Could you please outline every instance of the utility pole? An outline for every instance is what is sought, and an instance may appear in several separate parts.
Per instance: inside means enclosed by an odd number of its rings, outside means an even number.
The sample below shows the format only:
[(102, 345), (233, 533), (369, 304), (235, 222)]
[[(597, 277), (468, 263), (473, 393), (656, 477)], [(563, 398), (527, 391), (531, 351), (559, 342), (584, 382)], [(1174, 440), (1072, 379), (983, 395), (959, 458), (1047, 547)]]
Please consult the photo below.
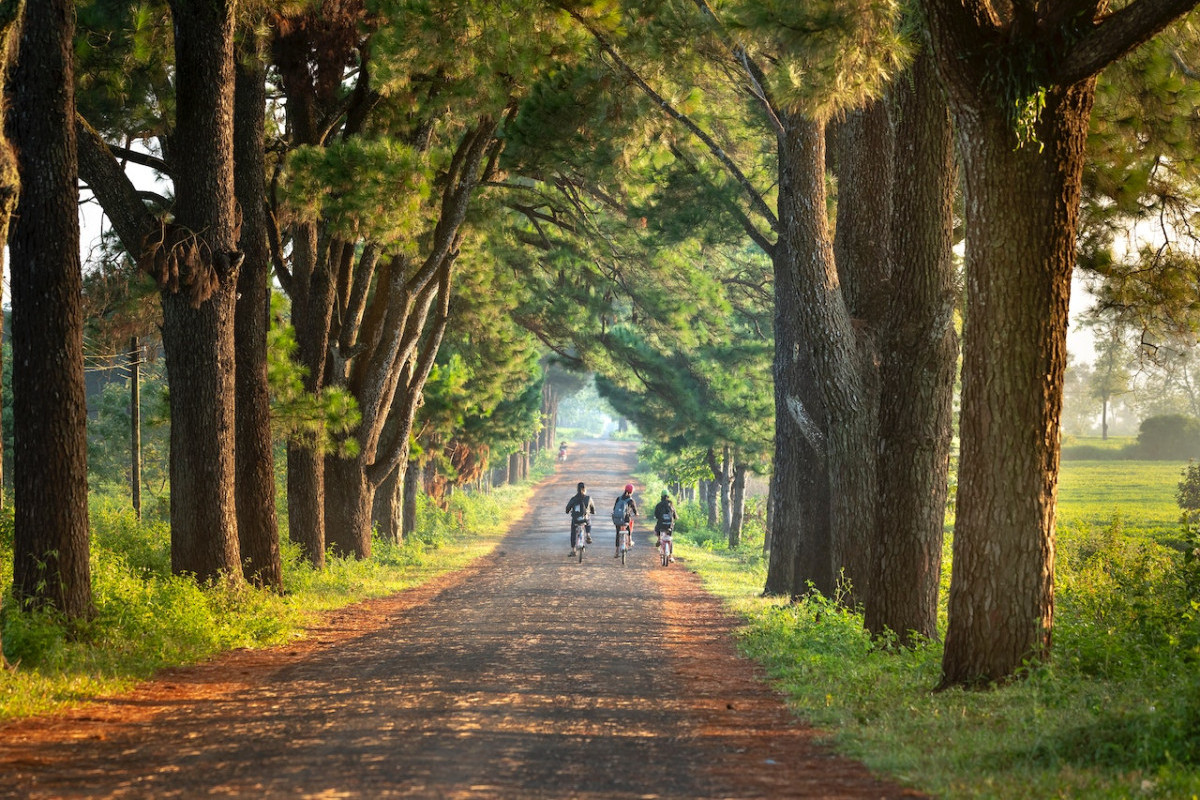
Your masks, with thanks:
[(132, 504), (137, 518), (141, 520), (141, 460), (140, 399), (140, 382), (141, 346), (139, 336), (131, 336), (129, 357), (130, 375), (131, 452), (131, 492)]

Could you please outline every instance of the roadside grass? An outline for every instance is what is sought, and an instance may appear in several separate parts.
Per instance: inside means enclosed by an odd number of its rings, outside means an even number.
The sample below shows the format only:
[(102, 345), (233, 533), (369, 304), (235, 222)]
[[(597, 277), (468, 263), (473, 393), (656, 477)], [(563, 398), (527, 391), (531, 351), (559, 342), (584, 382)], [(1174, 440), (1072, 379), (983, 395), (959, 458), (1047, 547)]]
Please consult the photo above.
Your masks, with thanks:
[[(95, 615), (90, 621), (71, 625), (51, 613), (18, 613), (6, 593), (2, 622), (4, 652), (9, 667), (0, 671), (0, 721), (41, 714), (90, 698), (118, 692), (166, 667), (195, 663), (231, 649), (270, 647), (301, 637), (328, 612), (365, 600), (399, 592), (461, 567), (494, 549), (510, 523), (521, 515), (534, 482), (554, 470), (548, 454), (534, 468), (530, 483), (499, 488), (488, 494), (454, 493), (445, 512), (419, 497), (417, 532), (399, 546), (375, 538), (372, 558), (363, 561), (329, 556), (324, 571), (313, 571), (285, 535), (281, 536), (285, 591), (281, 594), (248, 586), (201, 586), (189, 578), (170, 575), (169, 528), (163, 521), (138, 521), (131, 510), (110, 496), (93, 496), (90, 501), (91, 553)], [(10, 504), (0, 511), (0, 585), (7, 590), (12, 584), (12, 513)]]
[(720, 535), (706, 529), (697, 506), (685, 508), (676, 540), (682, 563), (699, 574), (706, 587), (746, 621), (739, 638), (743, 653), (763, 664), (798, 716), (827, 732), (833, 746), (878, 771), (935, 796), (961, 798), (1142, 797), (1183, 798), (1200, 796), (1200, 599), (1188, 594), (1182, 575), (1175, 491), (1183, 465), (1152, 463), (1141, 469), (1108, 470), (1111, 462), (1064, 464), (1060, 495), (1054, 656), (1048, 664), (1030, 664), (1013, 683), (980, 691), (937, 690), (943, 646), (937, 640), (902, 649), (889, 638), (873, 641), (863, 632), (861, 615), (818, 595), (792, 604), (760, 596), (766, 572), (761, 529), (750, 531), (739, 549), (728, 551)]

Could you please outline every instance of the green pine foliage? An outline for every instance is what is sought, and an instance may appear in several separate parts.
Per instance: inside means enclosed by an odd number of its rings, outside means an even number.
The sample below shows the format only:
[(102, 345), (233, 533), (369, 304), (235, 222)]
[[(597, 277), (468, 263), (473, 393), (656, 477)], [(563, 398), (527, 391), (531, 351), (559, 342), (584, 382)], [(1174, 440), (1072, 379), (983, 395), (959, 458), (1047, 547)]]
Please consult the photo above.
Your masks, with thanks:
[(282, 183), (281, 199), (290, 213), (288, 219), (303, 222), (324, 222), (330, 233), (351, 241), (359, 236), (386, 246), (395, 246), (407, 240), (412, 230), (429, 226), (431, 209), (425, 204), (431, 194), (432, 170), (425, 156), (411, 146), (389, 138), (370, 140), (355, 138), (318, 147), (297, 147), (289, 153)]
[(325, 453), (337, 452), (347, 457), (353, 456), (358, 444), (355, 438), (343, 435), (354, 430), (362, 419), (354, 397), (342, 387), (326, 387), (317, 397), (306, 391), (303, 384), (304, 370), (292, 357), (297, 347), (294, 329), (286, 320), (287, 300), (279, 293), (272, 293), (271, 325), (268, 334), (267, 364), (271, 401), (271, 427), (276, 438), (306, 443)]

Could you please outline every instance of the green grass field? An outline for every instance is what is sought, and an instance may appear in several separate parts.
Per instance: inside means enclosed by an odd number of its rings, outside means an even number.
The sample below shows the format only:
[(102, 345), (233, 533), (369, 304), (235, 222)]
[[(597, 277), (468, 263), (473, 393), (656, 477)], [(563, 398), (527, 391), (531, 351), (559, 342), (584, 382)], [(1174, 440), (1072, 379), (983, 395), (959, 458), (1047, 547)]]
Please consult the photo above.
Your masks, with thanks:
[(1067, 461), (1062, 464), (1059, 487), (1058, 528), (1063, 534), (1086, 527), (1107, 528), (1118, 515), (1125, 531), (1131, 535), (1144, 536), (1164, 544), (1178, 540), (1180, 512), (1175, 501), (1177, 487), (1186, 466), (1185, 462), (1139, 461)]

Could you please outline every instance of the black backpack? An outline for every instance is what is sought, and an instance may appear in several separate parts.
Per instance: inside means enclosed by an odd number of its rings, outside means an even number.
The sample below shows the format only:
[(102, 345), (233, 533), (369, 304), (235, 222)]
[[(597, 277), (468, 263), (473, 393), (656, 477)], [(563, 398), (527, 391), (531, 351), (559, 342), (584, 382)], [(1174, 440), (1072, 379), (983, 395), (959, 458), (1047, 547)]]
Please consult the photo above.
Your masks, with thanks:
[(577, 500), (573, 506), (571, 512), (571, 517), (573, 522), (582, 522), (587, 520), (588, 516), (588, 510), (592, 505), (591, 498), (587, 495), (583, 495), (581, 499)]

